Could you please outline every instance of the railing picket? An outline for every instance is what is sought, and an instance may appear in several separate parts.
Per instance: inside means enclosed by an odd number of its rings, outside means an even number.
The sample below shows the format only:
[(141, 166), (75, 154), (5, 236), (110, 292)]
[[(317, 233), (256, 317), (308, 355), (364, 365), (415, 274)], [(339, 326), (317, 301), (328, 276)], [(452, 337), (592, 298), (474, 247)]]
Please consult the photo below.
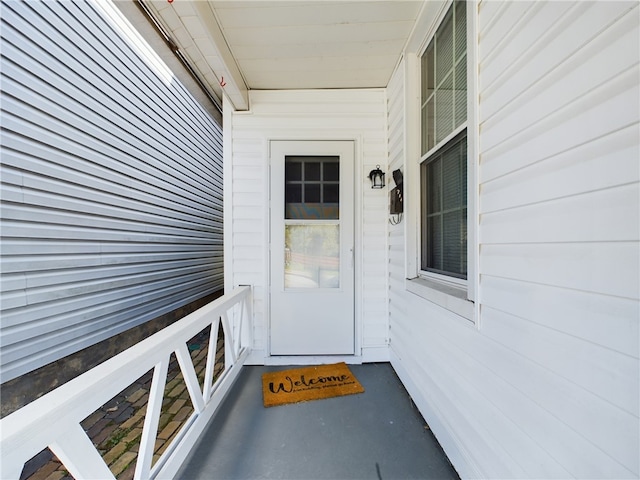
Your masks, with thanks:
[(239, 306), (239, 317), (238, 326), (236, 334), (234, 338), (235, 339), (234, 346), (236, 358), (239, 356), (241, 348), (242, 343), (243, 323), (244, 318), (245, 314), (245, 302), (242, 302)]
[(242, 302), (244, 315), (247, 317), (245, 322), (247, 325), (241, 333), (240, 337), (241, 339), (241, 345), (252, 345), (253, 341), (253, 332), (251, 326), (252, 310), (251, 303), (248, 296)]
[(181, 344), (179, 348), (175, 351), (177, 359), (181, 369), (185, 383), (194, 407), (195, 412), (198, 414), (202, 412), (204, 408), (204, 403), (203, 394), (200, 387), (193, 363), (186, 344)]
[(143, 428), (134, 476), (134, 480), (148, 480), (152, 463), (155, 442), (158, 431), (158, 427), (169, 364), (169, 358), (162, 361), (155, 366)]
[(79, 423), (65, 432), (61, 438), (50, 445), (50, 449), (58, 458), (73, 477), (77, 479), (116, 479)]
[(205, 402), (208, 402), (211, 397), (213, 385), (213, 378), (215, 371), (215, 359), (217, 351), (217, 343), (220, 321), (219, 316), (211, 325), (205, 372), (204, 389), (203, 395)]
[(233, 339), (233, 334), (229, 320), (227, 311), (225, 310), (221, 315), (225, 341), (225, 368), (232, 366), (235, 362), (237, 358), (234, 350)]

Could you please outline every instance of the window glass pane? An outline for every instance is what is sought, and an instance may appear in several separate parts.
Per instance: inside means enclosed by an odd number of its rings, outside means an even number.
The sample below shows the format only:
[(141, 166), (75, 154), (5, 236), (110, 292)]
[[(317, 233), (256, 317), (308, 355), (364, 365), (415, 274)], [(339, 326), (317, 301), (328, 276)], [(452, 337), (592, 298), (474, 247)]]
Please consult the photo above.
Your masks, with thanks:
[(466, 278), (467, 272), (467, 243), (468, 239), (467, 232), (467, 210), (466, 205), (461, 211), (462, 215), (460, 220), (461, 222), (461, 237), (462, 241), (461, 243), (462, 247), (461, 256), (461, 268), (459, 273)]
[(446, 15), (443, 22), (436, 32), (435, 55), (435, 75), (435, 84), (438, 89), (440, 84), (453, 68), (454, 60), (453, 29), (453, 11), (451, 8)]
[(441, 215), (435, 215), (428, 218), (427, 227), (427, 243), (428, 247), (427, 252), (427, 259), (426, 268), (442, 270), (442, 262), (443, 252)]
[(339, 219), (339, 204), (337, 203), (330, 204), (324, 203), (310, 203), (287, 203), (285, 206), (285, 219), (304, 220), (335, 220)]
[(424, 103), (434, 89), (434, 46), (431, 42), (421, 60), (421, 67), (422, 99), (422, 103)]
[(421, 110), (421, 155), (424, 155), (429, 149), (429, 141), (427, 131), (430, 126), (430, 122), (426, 104)]
[(455, 88), (454, 97), (455, 120), (454, 129), (463, 124), (467, 118), (467, 81), (466, 56), (460, 60), (455, 69)]
[(321, 203), (320, 190), (320, 184), (310, 184), (306, 183), (304, 190), (304, 203)]
[(302, 162), (298, 161), (291, 161), (287, 160), (285, 167), (285, 181), (298, 181), (302, 180)]
[(442, 211), (441, 201), (442, 197), (442, 168), (441, 170), (442, 162), (439, 160), (435, 160), (428, 164), (427, 175), (427, 190), (428, 194), (427, 209), (427, 213), (432, 213)]
[(339, 203), (339, 184), (323, 184), (323, 203)]
[(462, 1), (455, 4), (455, 52), (456, 58), (459, 58), (466, 53), (466, 2)]
[(441, 87), (436, 92), (436, 113), (437, 117), (436, 122), (436, 129), (435, 142), (436, 144), (442, 140), (453, 131), (454, 119), (454, 98), (453, 71), (444, 80)]
[[(463, 248), (462, 241), (462, 212), (459, 210), (451, 212), (448, 212), (443, 215), (443, 243), (447, 247), (443, 249), (442, 270), (458, 274), (467, 273), (462, 271), (462, 252)], [(463, 249), (466, 251), (466, 242)]]
[(312, 162), (306, 161), (304, 165), (304, 181), (320, 181), (320, 162)]
[(462, 197), (461, 186), (460, 161), (459, 155), (461, 153), (459, 148), (453, 148), (444, 154), (442, 159), (444, 193), (443, 196), (443, 210), (448, 210), (461, 207)]
[(428, 47), (421, 60), (421, 83), (422, 87), (421, 96), (421, 114), (422, 120), (421, 129), (422, 133), (421, 152), (423, 154), (433, 147), (434, 143), (435, 119), (434, 115), (435, 111), (434, 76), (434, 71), (435, 67), (434, 60), (434, 43), (432, 42)]
[(436, 96), (432, 95), (422, 110), (422, 123), (423, 127), (422, 142), (422, 154), (424, 154), (435, 145), (435, 104)]
[(329, 161), (323, 163), (323, 181), (339, 181), (339, 162), (334, 162)]
[(340, 288), (339, 225), (285, 225), (285, 288)]
[(460, 171), (460, 182), (462, 195), (461, 202), (462, 207), (466, 208), (467, 204), (467, 140), (465, 136), (461, 141), (458, 147), (459, 152), (458, 157), (460, 164), (459, 173)]
[(302, 184), (287, 184), (285, 187), (285, 203), (298, 203), (302, 202)]
[[(466, 208), (467, 204), (467, 159), (466, 154), (460, 158), (461, 165), (459, 170), (460, 172), (461, 198), (461, 206)], [(465, 145), (465, 154), (466, 152), (466, 143)]]

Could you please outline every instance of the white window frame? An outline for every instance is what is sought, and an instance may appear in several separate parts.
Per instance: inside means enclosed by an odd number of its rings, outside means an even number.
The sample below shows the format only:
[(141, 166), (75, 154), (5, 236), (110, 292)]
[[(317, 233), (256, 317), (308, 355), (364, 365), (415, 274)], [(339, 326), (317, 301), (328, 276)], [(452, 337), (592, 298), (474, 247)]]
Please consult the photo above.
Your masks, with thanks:
[[(407, 201), (407, 227), (406, 290), (450, 311), (455, 314), (477, 324), (478, 314), (477, 294), (478, 290), (478, 218), (477, 214), (478, 196), (477, 160), (478, 156), (478, 100), (477, 49), (477, 3), (473, 0), (467, 1), (467, 121), (452, 132), (425, 155), (421, 155), (421, 120), (420, 115), (421, 89), (421, 58), (454, 1), (450, 0), (443, 4), (438, 13), (432, 18), (426, 35), (417, 43), (413, 40), (416, 47), (411, 53), (411, 41), (405, 56), (406, 66), (406, 85), (407, 125), (406, 154), (410, 184), (405, 186), (410, 190), (404, 194)], [(467, 280), (421, 270), (421, 201), (420, 168), (423, 161), (457, 135), (466, 128), (467, 133)]]

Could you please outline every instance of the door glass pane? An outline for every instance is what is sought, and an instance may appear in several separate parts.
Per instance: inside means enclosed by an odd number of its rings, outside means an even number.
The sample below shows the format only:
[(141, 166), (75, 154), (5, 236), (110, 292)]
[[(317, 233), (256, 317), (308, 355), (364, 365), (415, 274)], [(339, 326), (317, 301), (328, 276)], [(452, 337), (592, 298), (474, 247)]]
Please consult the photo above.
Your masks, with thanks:
[(304, 181), (320, 181), (320, 168), (321, 162), (307, 161), (305, 163), (305, 170)]
[(323, 180), (326, 182), (335, 182), (339, 181), (339, 163), (336, 157), (332, 159), (329, 159), (323, 163)]
[(340, 237), (339, 224), (310, 224), (308, 225), (285, 225), (285, 288), (340, 288), (340, 259), (339, 255)]
[(285, 164), (285, 179), (287, 182), (292, 181), (296, 181), (300, 182), (302, 179), (302, 163), (300, 162), (290, 161)]
[(302, 203), (302, 184), (287, 184), (285, 187), (285, 203)]
[(325, 184), (323, 192), (323, 202), (330, 204), (339, 204), (339, 184)]
[(320, 184), (308, 184), (308, 182), (305, 186), (305, 190), (304, 203), (321, 203), (320, 188)]

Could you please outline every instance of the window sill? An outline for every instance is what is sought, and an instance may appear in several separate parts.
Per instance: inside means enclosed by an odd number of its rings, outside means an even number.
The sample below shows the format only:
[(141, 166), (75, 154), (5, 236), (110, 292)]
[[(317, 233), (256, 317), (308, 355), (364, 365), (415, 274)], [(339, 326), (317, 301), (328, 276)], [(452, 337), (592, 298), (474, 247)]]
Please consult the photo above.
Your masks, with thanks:
[(407, 279), (405, 283), (407, 291), (450, 311), (471, 322), (474, 322), (474, 303), (467, 299), (467, 292), (466, 288), (459, 287), (443, 284), (439, 282), (422, 278), (415, 278), (413, 279)]

